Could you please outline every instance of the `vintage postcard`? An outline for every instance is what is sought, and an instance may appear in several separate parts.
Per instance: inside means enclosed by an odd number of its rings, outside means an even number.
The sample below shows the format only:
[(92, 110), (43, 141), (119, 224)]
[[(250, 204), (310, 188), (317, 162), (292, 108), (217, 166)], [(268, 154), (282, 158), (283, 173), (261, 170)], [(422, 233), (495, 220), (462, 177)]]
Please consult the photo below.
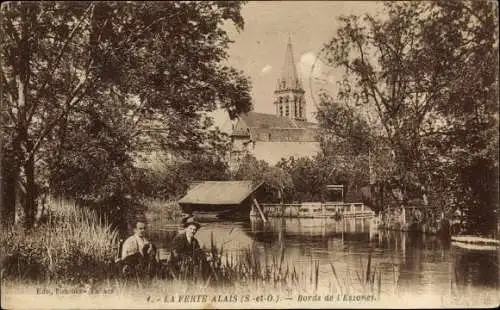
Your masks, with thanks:
[(140, 1), (8, 2), (1, 4), (1, 119), (0, 124), (1, 306), (7, 309), (109, 309), (387, 308), (499, 307), (499, 298), (498, 67), (498, 5), (494, 1), (184, 1), (144, 2)]

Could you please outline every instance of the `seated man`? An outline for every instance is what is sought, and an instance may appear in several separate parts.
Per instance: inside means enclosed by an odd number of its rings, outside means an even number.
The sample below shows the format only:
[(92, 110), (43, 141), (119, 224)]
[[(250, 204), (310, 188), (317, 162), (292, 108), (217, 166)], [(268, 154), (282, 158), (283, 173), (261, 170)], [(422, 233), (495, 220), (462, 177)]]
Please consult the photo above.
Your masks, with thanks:
[(171, 262), (174, 266), (174, 268), (178, 273), (182, 271), (187, 271), (191, 276), (193, 272), (202, 271), (199, 274), (205, 277), (209, 271), (209, 267), (208, 262), (211, 260), (210, 257), (206, 256), (200, 247), (198, 240), (194, 237), (201, 225), (190, 218), (183, 221), (184, 232), (180, 233), (173, 239), (172, 244)]
[(148, 240), (145, 237), (146, 224), (142, 221), (137, 221), (134, 228), (134, 234), (125, 240), (121, 249), (121, 262), (123, 266), (122, 273), (128, 274), (133, 270), (139, 271), (138, 268), (143, 267), (142, 271), (150, 271), (156, 262), (156, 247)]

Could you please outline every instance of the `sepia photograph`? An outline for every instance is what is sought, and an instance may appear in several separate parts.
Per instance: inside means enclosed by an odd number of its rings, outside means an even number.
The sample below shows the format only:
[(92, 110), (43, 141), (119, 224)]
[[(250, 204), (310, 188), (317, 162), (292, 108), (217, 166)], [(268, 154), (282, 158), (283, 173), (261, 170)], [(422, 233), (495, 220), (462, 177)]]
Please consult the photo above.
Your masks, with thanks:
[(6, 1), (0, 6), (0, 228), (1, 307), (7, 309), (158, 309), (479, 308), (500, 306), (499, 121), (499, 4), (491, 0), (438, 0), (434, 1)]

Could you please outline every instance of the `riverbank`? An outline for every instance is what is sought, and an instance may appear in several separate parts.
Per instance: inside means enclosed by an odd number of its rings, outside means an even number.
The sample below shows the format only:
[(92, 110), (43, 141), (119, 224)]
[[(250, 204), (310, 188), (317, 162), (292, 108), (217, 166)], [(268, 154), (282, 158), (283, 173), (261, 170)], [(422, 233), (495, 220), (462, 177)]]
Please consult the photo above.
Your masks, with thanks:
[[(68, 303), (86, 308), (90, 305), (104, 307), (113, 303), (114, 308), (124, 305), (128, 308), (174, 308), (214, 306), (218, 308), (231, 307), (285, 307), (289, 305), (309, 307), (314, 305), (343, 308), (362, 305), (369, 307), (398, 304), (404, 306), (405, 291), (401, 290), (396, 276), (382, 271), (381, 265), (374, 263), (371, 254), (367, 252), (353, 268), (340, 270), (339, 266), (342, 262), (331, 263), (328, 269), (320, 269), (317, 260), (298, 265), (286, 263), (284, 250), (263, 263), (258, 253), (249, 249), (237, 255), (229, 254), (213, 241), (207, 250), (217, 258), (212, 277), (207, 282), (189, 278), (164, 278), (157, 276), (150, 279), (142, 278), (122, 279), (112, 266), (117, 242), (115, 233), (106, 222), (101, 220), (90, 212), (74, 208), (71, 204), (60, 205), (61, 210), (55, 212), (50, 219), (28, 235), (16, 234), (11, 239), (7, 254), (18, 259), (10, 262), (11, 268), (2, 271), (2, 291), (8, 303), (20, 305), (27, 300), (37, 300), (41, 306), (50, 302), (51, 308), (67, 307)], [(439, 297), (447, 299), (445, 305), (484, 305), (479, 296), (492, 300), (486, 292), (462, 293), (462, 289), (450, 283), (449, 295)], [(182, 294), (192, 300), (193, 296), (206, 295), (209, 301), (203, 303), (195, 301), (178, 301)], [(38, 273), (26, 272), (35, 265), (38, 269)], [(441, 306), (442, 299), (436, 300), (434, 306)], [(12, 249), (25, 249), (16, 252)], [(418, 304), (412, 301), (411, 306)]]
[[(97, 283), (113, 283), (120, 285), (129, 281), (121, 277), (114, 263), (118, 253), (118, 234), (111, 224), (97, 215), (94, 211), (80, 207), (70, 201), (57, 201), (47, 211), (47, 217), (35, 228), (29, 231), (16, 227), (1, 236), (0, 243), (4, 252), (2, 259), (2, 281), (17, 283), (44, 283), (44, 285), (57, 285), (83, 287)], [(294, 288), (301, 287), (305, 290), (317, 290), (320, 276), (317, 265), (312, 262), (307, 271), (283, 264), (284, 251), (269, 264), (262, 264), (259, 258), (249, 249), (236, 256), (228, 255), (212, 236), (209, 247), (205, 249), (214, 258), (209, 279), (202, 285), (214, 287), (236, 287), (243, 284), (255, 287), (265, 286)], [(368, 266), (360, 272), (367, 275), (365, 279), (358, 284), (365, 290), (369, 284), (372, 291), (376, 286), (376, 276), (368, 258)], [(191, 278), (182, 279), (174, 277), (174, 279), (190, 282)], [(158, 205), (151, 210), (163, 210)], [(336, 276), (333, 264), (332, 272)], [(160, 273), (156, 278), (163, 278)], [(336, 282), (342, 283), (340, 277)]]
[(373, 218), (373, 225), (379, 229), (391, 230), (407, 232), (417, 232), (429, 234), (438, 234), (451, 235), (453, 232), (451, 225), (451, 220), (447, 219), (441, 219), (434, 214), (427, 215), (417, 208), (411, 207), (401, 207), (397, 208), (390, 208), (379, 213), (378, 216)]
[(208, 309), (215, 308), (219, 309), (228, 308), (331, 308), (431, 308), (454, 307), (494, 307), (498, 305), (498, 296), (495, 290), (486, 291), (482, 290), (460, 290), (450, 289), (450, 294), (440, 295), (432, 292), (420, 293), (403, 293), (399, 294), (383, 293), (379, 296), (360, 293), (333, 293), (328, 289), (324, 289), (314, 292), (298, 291), (286, 291), (270, 287), (250, 288), (245, 286), (221, 289), (193, 287), (188, 284), (162, 281), (154, 281), (149, 285), (145, 286), (140, 284), (120, 285), (111, 283), (107, 286), (97, 287), (92, 291), (87, 288), (82, 289), (41, 284), (30, 284), (14, 283), (2, 284), (2, 305), (9, 308), (63, 309), (74, 308), (91, 308), (164, 309)]
[(85, 281), (91, 278), (100, 279), (105, 279), (112, 276), (111, 265), (116, 255), (118, 234), (105, 219), (101, 218), (94, 212), (87, 209), (78, 207), (75, 203), (66, 201), (57, 201), (52, 204), (45, 218), (43, 218), (38, 226), (28, 231), (19, 226), (3, 233), (0, 239), (0, 244), (3, 250), (2, 259), (2, 280), (47, 280), (61, 282), (76, 282)]

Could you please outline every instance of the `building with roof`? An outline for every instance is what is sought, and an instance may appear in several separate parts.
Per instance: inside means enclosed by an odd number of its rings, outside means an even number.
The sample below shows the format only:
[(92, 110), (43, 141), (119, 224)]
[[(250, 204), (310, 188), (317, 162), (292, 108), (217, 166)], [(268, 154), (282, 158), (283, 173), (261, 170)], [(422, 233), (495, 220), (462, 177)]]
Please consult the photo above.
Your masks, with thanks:
[(252, 206), (259, 195), (259, 189), (262, 183), (256, 184), (252, 181), (246, 180), (241, 181), (202, 181), (192, 185), (185, 196), (181, 198), (178, 202), (181, 208), (184, 213), (193, 215), (196, 219), (248, 219)]
[(276, 164), (283, 158), (296, 157), (312, 157), (320, 151), (320, 147), (317, 124), (307, 121), (306, 110), (305, 93), (295, 65), (291, 39), (289, 39), (286, 50), (284, 66), (274, 92), (274, 99), (272, 103), (275, 107), (275, 114), (258, 113), (252, 111), (240, 116), (232, 128), (231, 139), (232, 145), (230, 155), (230, 165), (234, 170), (238, 165), (239, 161), (247, 154), (251, 154), (259, 160), (263, 160), (272, 165)]

